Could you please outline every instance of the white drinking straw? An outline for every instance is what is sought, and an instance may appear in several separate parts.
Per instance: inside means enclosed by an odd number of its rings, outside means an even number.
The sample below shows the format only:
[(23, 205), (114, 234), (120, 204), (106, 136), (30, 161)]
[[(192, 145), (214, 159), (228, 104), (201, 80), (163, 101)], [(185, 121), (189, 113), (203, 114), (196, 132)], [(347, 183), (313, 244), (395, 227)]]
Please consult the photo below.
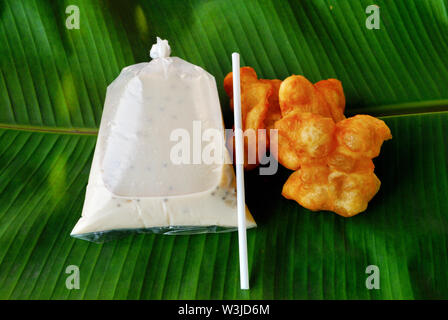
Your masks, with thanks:
[(238, 230), (239, 244), (240, 279), (241, 289), (245, 290), (249, 289), (248, 265), (247, 248), (246, 225), (245, 202), (244, 179), (244, 171), (243, 167), (244, 161), (243, 135), (242, 126), (241, 103), (240, 76), (240, 57), (238, 53), (233, 53), (232, 56), (233, 84), (233, 97), (234, 113), (235, 147), (237, 195)]

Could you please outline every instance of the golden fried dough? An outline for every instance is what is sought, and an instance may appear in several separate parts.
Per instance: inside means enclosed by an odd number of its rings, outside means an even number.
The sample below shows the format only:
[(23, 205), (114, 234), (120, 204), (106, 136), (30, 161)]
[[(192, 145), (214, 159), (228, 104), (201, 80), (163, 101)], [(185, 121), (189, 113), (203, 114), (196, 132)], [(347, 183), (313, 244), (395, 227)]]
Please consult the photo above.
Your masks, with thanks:
[[(289, 199), (293, 199), (303, 206), (311, 210), (329, 210), (346, 217), (355, 215), (365, 210), (368, 203), (379, 190), (380, 182), (374, 173), (374, 165), (371, 159), (379, 155), (381, 146), (384, 141), (392, 138), (390, 130), (383, 121), (367, 115), (360, 115), (340, 121), (332, 126), (327, 124), (320, 132), (315, 124), (310, 124), (313, 139), (303, 139), (302, 132), (309, 122), (321, 123), (323, 126), (323, 120), (332, 122), (334, 120), (313, 114), (303, 113), (290, 115), (276, 122), (276, 126), (279, 130), (279, 136), (288, 135), (287, 144), (279, 140), (279, 155), (288, 152), (295, 153), (297, 165), (292, 169), (298, 170), (292, 174), (284, 186), (282, 194)], [(288, 122), (288, 118), (297, 117), (299, 114), (302, 118), (300, 125), (285, 125), (284, 122)], [(303, 146), (303, 140), (308, 141), (310, 145), (308, 148)], [(279, 162), (283, 164), (284, 159), (279, 156)]]
[(382, 120), (366, 115), (358, 115), (336, 123), (336, 145), (334, 151), (328, 159), (328, 164), (333, 168), (341, 171), (348, 172), (361, 167), (365, 167), (369, 160), (378, 156), (383, 142), (392, 138), (390, 130)]
[[(303, 76), (293, 75), (283, 81), (277, 80), (258, 79), (254, 69), (245, 66), (241, 71), (241, 81), (243, 129), (277, 129), (278, 133), (260, 138), (270, 141), (271, 152), (284, 167), (295, 171), (287, 180), (282, 191), (282, 196), (296, 201), (304, 207), (314, 211), (321, 210), (332, 211), (344, 217), (351, 217), (367, 209), (368, 203), (378, 191), (381, 183), (374, 172), (374, 165), (372, 159), (378, 156), (383, 142), (392, 138), (390, 130), (382, 120), (366, 115), (359, 115), (346, 119), (344, 115), (345, 98), (341, 82), (336, 79), (323, 80), (313, 84)], [(224, 87), (232, 99), (232, 73), (224, 79)], [(247, 156), (248, 145), (254, 145), (256, 140), (250, 141), (245, 138), (245, 151)], [(247, 169), (255, 166), (245, 165)]]
[(356, 115), (356, 116), (349, 118), (337, 123), (336, 127), (337, 133), (336, 133), (338, 145), (337, 152), (355, 157), (364, 157), (374, 158), (379, 155), (383, 141), (391, 139), (392, 137), (390, 130), (385, 123), (381, 120), (368, 115)]
[(284, 132), (278, 131), (277, 135), (270, 135), (270, 150), (271, 152), (283, 166), (291, 170), (296, 170), (300, 168), (301, 162), (301, 157), (291, 145), (289, 140)]
[(372, 170), (364, 170), (347, 173), (334, 170), (325, 165), (303, 165), (300, 169), (296, 171), (289, 177), (282, 190), (282, 195), (288, 199), (294, 200), (304, 207), (314, 211), (323, 210), (332, 211), (344, 217), (351, 217), (367, 209), (368, 203), (378, 191), (381, 183)]
[(345, 106), (345, 99), (341, 84), (338, 80), (334, 79), (323, 80), (314, 85), (304, 77), (299, 75), (294, 75), (285, 79), (282, 83), (279, 90), (279, 101), (282, 117), (292, 113), (300, 113), (308, 112), (331, 118), (336, 122), (346, 118), (343, 114)]
[(275, 123), (275, 128), (278, 129), (278, 161), (286, 167), (293, 170), (297, 170), (302, 163), (313, 162), (322, 162), (329, 154), (335, 144), (334, 139), (334, 134), (335, 126), (334, 121), (330, 118), (323, 117), (319, 115), (306, 112), (307, 113), (291, 113)]
[(260, 79), (261, 82), (270, 84), (272, 89), (272, 93), (269, 97), (268, 109), (265, 120), (265, 127), (269, 136), (269, 130), (274, 128), (274, 125), (276, 121), (281, 119), (282, 116), (279, 103), (279, 97), (278, 95), (280, 86), (283, 81), (276, 79), (271, 80), (265, 79)]
[[(243, 130), (250, 129), (256, 130), (264, 127), (264, 121), (268, 109), (269, 97), (272, 92), (271, 84), (264, 83), (259, 80), (254, 70), (249, 67), (242, 67), (240, 71), (241, 89), (241, 102), (243, 126), (244, 126)], [(233, 77), (231, 72), (224, 78), (224, 87), (231, 100), (231, 107), (233, 111)]]
[[(247, 170), (251, 170), (258, 166), (260, 160), (258, 154), (258, 146), (268, 145), (268, 140), (266, 132), (258, 129), (265, 129), (265, 120), (268, 113), (270, 98), (272, 95), (275, 81), (265, 80), (258, 79), (257, 75), (253, 68), (249, 67), (242, 67), (240, 70), (241, 92), (242, 126), (245, 134), (244, 141), (245, 162), (243, 167)], [(233, 111), (233, 74), (229, 73), (224, 80), (224, 88), (230, 98), (230, 106)], [(253, 135), (254, 139), (251, 138)]]
[(335, 122), (338, 122), (345, 119), (344, 113), (345, 107), (345, 97), (342, 85), (340, 81), (336, 79), (329, 79), (327, 80), (322, 80), (318, 82), (314, 85), (316, 89), (324, 98), (330, 110), (332, 117)]
[(321, 210), (332, 210), (330, 196), (328, 188), (328, 177), (330, 173), (330, 169), (326, 165), (312, 166), (307, 166), (305, 165), (291, 175), (288, 179), (283, 187), (282, 194), (285, 198), (297, 201), (301, 205), (306, 208), (314, 211)]

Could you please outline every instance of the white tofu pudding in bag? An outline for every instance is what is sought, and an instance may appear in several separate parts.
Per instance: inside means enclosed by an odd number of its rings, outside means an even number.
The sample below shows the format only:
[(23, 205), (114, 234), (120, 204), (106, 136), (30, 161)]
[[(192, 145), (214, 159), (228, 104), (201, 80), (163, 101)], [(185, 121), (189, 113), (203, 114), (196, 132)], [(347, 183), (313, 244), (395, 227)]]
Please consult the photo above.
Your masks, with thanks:
[[(231, 231), (237, 230), (237, 219), (235, 177), (228, 152), (225, 147), (223, 121), (214, 77), (201, 68), (176, 57), (170, 57), (170, 48), (167, 41), (158, 39), (151, 51), (152, 61), (126, 67), (108, 87), (95, 151), (88, 183), (82, 216), (72, 231), (71, 236), (97, 242), (113, 239), (131, 232), (178, 234)], [(220, 161), (204, 161), (201, 157), (204, 146), (219, 154)], [(211, 129), (220, 132), (220, 137), (203, 142), (203, 134)], [(257, 226), (246, 207), (246, 223), (248, 228)], [(177, 160), (179, 146), (185, 146), (181, 151), (182, 163)], [(182, 134), (190, 139), (180, 144), (179, 139)]]

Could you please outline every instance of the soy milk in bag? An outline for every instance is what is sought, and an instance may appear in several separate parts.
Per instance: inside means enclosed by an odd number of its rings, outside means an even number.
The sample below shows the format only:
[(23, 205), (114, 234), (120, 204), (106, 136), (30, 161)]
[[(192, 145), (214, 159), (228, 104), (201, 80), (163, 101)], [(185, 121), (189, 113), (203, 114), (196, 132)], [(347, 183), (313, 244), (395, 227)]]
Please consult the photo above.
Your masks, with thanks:
[[(108, 87), (100, 128), (86, 193), (82, 216), (70, 234), (74, 237), (94, 241), (104, 241), (131, 232), (149, 232), (169, 234), (215, 232), (237, 230), (235, 176), (224, 141), (224, 130), (222, 116), (214, 77), (201, 68), (176, 57), (170, 57), (170, 48), (167, 41), (158, 38), (150, 53), (153, 60), (148, 63), (142, 63), (126, 67)], [(220, 138), (211, 139), (206, 147), (221, 155), (222, 161), (205, 162), (198, 155), (198, 140), (207, 132), (221, 132)], [(255, 222), (246, 208), (247, 227), (255, 227)]]

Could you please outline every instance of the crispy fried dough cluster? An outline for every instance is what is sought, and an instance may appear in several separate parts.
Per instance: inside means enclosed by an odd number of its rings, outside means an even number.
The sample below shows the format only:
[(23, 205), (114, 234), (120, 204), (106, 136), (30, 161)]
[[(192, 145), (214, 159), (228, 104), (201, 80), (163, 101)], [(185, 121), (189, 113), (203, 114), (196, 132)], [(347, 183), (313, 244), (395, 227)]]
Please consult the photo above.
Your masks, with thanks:
[[(358, 214), (366, 209), (369, 202), (378, 191), (381, 183), (374, 173), (374, 166), (372, 159), (378, 156), (383, 142), (392, 138), (390, 130), (382, 120), (366, 115), (359, 115), (346, 119), (344, 115), (345, 99), (342, 86), (339, 80), (333, 79), (323, 80), (313, 84), (302, 76), (293, 75), (283, 81), (258, 79), (254, 69), (245, 66), (241, 71), (242, 108), (244, 129), (276, 128), (279, 134), (265, 137), (271, 144), (271, 151), (277, 147), (275, 151), (279, 162), (287, 168), (295, 171), (288, 179), (283, 188), (282, 195), (313, 211), (322, 210), (332, 211), (342, 216), (348, 217)], [(231, 72), (223, 82), (228, 95), (232, 98), (232, 77)], [(246, 151), (248, 141), (245, 141)]]
[[(359, 115), (335, 123), (332, 119), (309, 113), (296, 113), (277, 121), (276, 126), (279, 130), (279, 161), (290, 169), (297, 170), (292, 174), (284, 185), (282, 193), (286, 198), (295, 200), (303, 206), (311, 210), (329, 210), (346, 217), (355, 215), (365, 210), (368, 203), (378, 191), (380, 186), (380, 181), (374, 173), (374, 165), (371, 159), (378, 156), (383, 141), (391, 138), (390, 130), (383, 121), (367, 115)], [(285, 160), (281, 158), (282, 153), (291, 155)]]
[[(258, 130), (260, 129), (273, 128), (275, 122), (281, 118), (280, 108), (278, 102), (278, 92), (281, 82), (280, 80), (276, 80), (258, 79), (257, 75), (254, 69), (250, 67), (242, 67), (240, 70), (242, 122), (242, 128), (245, 134), (244, 139), (244, 147), (245, 157), (244, 169), (249, 170), (256, 168), (260, 161), (258, 153), (258, 146), (263, 145), (269, 146), (268, 130)], [(224, 78), (224, 88), (230, 98), (230, 106), (233, 111), (233, 77), (231, 72)], [(255, 146), (255, 148), (248, 148), (249, 145)], [(252, 159), (255, 161), (248, 161)], [(254, 154), (248, 153), (253, 152)]]

